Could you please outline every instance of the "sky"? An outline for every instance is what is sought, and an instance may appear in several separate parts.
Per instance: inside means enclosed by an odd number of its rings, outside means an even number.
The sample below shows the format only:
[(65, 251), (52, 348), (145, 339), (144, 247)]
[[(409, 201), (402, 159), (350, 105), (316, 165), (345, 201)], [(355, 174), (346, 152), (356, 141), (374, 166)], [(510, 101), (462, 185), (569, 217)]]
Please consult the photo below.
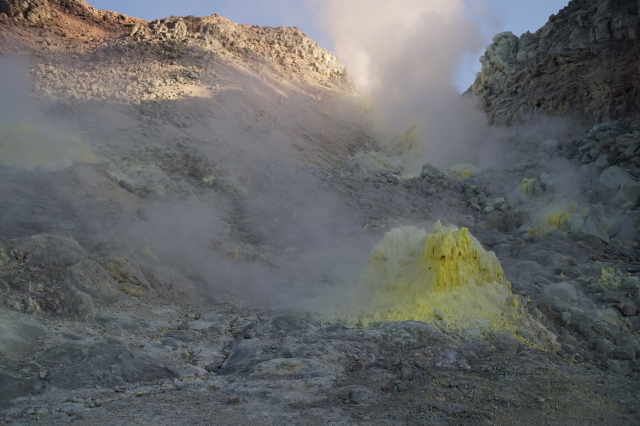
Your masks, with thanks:
[[(237, 23), (266, 26), (296, 26), (321, 45), (329, 50), (334, 52), (334, 41), (324, 28), (318, 13), (318, 5), (322, 0), (182, 0), (178, 2), (171, 0), (88, 0), (89, 4), (99, 9), (111, 10), (148, 20), (172, 16), (183, 16), (187, 15), (206, 16), (216, 13)], [(492, 35), (504, 31), (510, 31), (517, 35), (530, 31), (534, 32), (546, 23), (550, 15), (554, 14), (567, 5), (568, 0), (465, 0), (470, 18), (478, 23), (489, 43)], [(483, 54), (484, 48), (474, 53), (465, 53), (461, 58), (457, 73), (453, 78), (455, 86), (462, 92), (470, 86), (480, 68), (479, 57)], [(449, 0), (441, 0), (445, 5)]]

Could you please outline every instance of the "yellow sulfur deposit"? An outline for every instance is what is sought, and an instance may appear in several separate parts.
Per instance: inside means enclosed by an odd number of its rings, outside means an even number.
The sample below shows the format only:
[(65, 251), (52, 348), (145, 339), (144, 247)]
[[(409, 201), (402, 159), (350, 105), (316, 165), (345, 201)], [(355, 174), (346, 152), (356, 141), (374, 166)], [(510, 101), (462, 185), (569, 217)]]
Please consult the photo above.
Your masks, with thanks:
[(567, 211), (557, 211), (559, 212), (554, 212), (547, 215), (546, 220), (550, 227), (561, 230), (570, 229), (571, 223), (572, 213)]
[(526, 232), (530, 236), (538, 236), (545, 235), (551, 231), (555, 230), (567, 232), (571, 232), (573, 226), (583, 223), (588, 211), (585, 210), (581, 211), (576, 204), (565, 204), (563, 208), (559, 208), (555, 206), (550, 209), (543, 210), (539, 215), (537, 219), (533, 221), (533, 227)]
[(369, 263), (360, 277), (359, 290), (368, 296), (366, 314), (376, 320), (390, 320), (397, 321), (410, 320), (427, 321), (440, 317), (461, 328), (486, 324), (487, 319), (492, 326), (505, 327), (521, 314), (517, 297), (512, 296), (510, 286), (494, 253), (485, 251), (479, 242), (465, 228), (459, 229), (454, 226), (443, 227), (438, 221), (430, 235), (414, 227), (402, 227), (391, 230), (371, 252)]
[(82, 140), (79, 135), (62, 135), (48, 132), (44, 129), (40, 129), (26, 124), (20, 124), (15, 126), (5, 127), (0, 127), (0, 165), (16, 167), (31, 170), (39, 166), (49, 170), (58, 170), (68, 167), (74, 162), (95, 163), (97, 159), (91, 150)]
[(466, 228), (459, 229), (452, 225), (444, 227), (438, 221), (430, 234), (415, 227), (401, 227), (390, 230), (370, 253), (369, 262), (362, 274), (358, 285), (359, 303), (351, 305), (348, 316), (366, 326), (369, 322), (410, 320), (428, 322), (445, 320), (450, 328), (460, 330), (472, 328), (479, 329), (500, 329), (530, 342), (535, 341), (545, 346), (554, 340), (545, 328), (528, 317), (521, 302), (522, 298), (512, 294), (510, 285), (495, 254), (484, 249), (477, 239), (472, 236)]
[(539, 184), (538, 180), (533, 179), (523, 178), (519, 185), (518, 184), (517, 191), (519, 192), (526, 195), (531, 194), (535, 194), (538, 192), (536, 188)]
[(464, 179), (475, 174), (480, 173), (481, 169), (474, 165), (469, 163), (465, 163), (461, 164), (458, 164), (451, 167), (449, 169), (456, 177), (460, 179)]

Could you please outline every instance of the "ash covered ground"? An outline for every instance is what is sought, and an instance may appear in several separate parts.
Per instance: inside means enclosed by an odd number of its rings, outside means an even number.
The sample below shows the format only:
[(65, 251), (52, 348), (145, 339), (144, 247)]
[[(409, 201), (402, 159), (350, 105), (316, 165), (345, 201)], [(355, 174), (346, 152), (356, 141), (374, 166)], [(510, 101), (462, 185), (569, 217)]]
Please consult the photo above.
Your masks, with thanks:
[[(640, 403), (640, 252), (638, 248), (640, 224), (640, 131), (635, 104), (619, 89), (624, 108), (611, 107), (596, 64), (592, 65), (598, 91), (590, 93), (586, 116), (570, 114), (560, 98), (529, 99), (518, 90), (517, 67), (537, 69), (525, 86), (544, 86), (548, 75), (540, 71), (550, 50), (570, 49), (574, 57), (604, 50), (627, 55), (636, 49), (637, 10), (626, 6), (623, 20), (607, 14), (625, 2), (573, 2), (538, 33), (521, 38), (502, 33), (488, 49), (473, 94), (463, 95), (471, 136), (460, 142), (441, 140), (432, 161), (414, 127), (396, 133), (382, 129), (371, 102), (356, 92), (340, 61), (295, 28), (264, 28), (235, 24), (219, 16), (170, 18), (150, 22), (92, 8), (82, 1), (0, 0), (0, 422), (6, 424), (427, 425), (532, 425), (639, 424)], [(574, 24), (581, 43), (566, 46), (552, 34), (568, 34)], [(508, 128), (488, 125), (504, 115), (514, 122)], [(513, 113), (499, 109), (505, 98), (518, 107)], [(593, 20), (593, 38), (584, 35)]]

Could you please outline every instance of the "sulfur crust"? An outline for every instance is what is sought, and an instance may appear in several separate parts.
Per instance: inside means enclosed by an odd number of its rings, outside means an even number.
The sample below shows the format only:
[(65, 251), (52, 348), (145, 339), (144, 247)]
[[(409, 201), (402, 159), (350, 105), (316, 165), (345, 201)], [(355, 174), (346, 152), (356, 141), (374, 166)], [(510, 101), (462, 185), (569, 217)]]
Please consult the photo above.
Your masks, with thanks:
[(584, 220), (588, 213), (586, 210), (581, 211), (576, 204), (570, 204), (563, 207), (565, 209), (547, 210), (547, 213), (541, 214), (539, 218), (535, 220), (532, 228), (527, 232), (529, 236), (538, 236), (545, 235), (554, 230), (567, 232), (571, 231), (572, 223), (576, 218), (580, 217)]
[(521, 193), (526, 195), (535, 193), (535, 188), (538, 183), (535, 179), (533, 179), (523, 178), (520, 184), (518, 185), (517, 190)]
[(47, 170), (58, 170), (68, 167), (74, 162), (94, 163), (98, 160), (89, 147), (84, 143), (79, 135), (51, 135), (40, 129), (24, 123), (12, 126), (0, 128), (0, 165), (27, 169), (32, 170), (39, 166)]
[(498, 260), (493, 252), (487, 252), (466, 228), (459, 229), (454, 226), (443, 227), (437, 222), (431, 235), (414, 227), (404, 227), (392, 229), (372, 251), (369, 263), (362, 274), (359, 284), (360, 289), (372, 296), (367, 310), (373, 319), (380, 320), (403, 321), (407, 320), (430, 321), (441, 315), (454, 326), (463, 327), (478, 326), (480, 320), (488, 320), (493, 327), (508, 327), (513, 320), (521, 315), (517, 298), (512, 298), (511, 289)]
[(464, 163), (462, 164), (458, 164), (451, 167), (448, 169), (459, 179), (464, 179), (472, 175), (478, 174), (481, 170), (476, 166), (472, 164), (468, 163)]
[(353, 303), (345, 315), (365, 326), (372, 322), (393, 321), (410, 321), (435, 322), (444, 320), (450, 329), (462, 331), (469, 328), (484, 329), (506, 332), (527, 343), (548, 347), (554, 344), (554, 337), (543, 326), (527, 316), (520, 297), (512, 294), (511, 287), (495, 254), (485, 250), (466, 228), (459, 229), (452, 225), (444, 227), (438, 221), (430, 234), (413, 226), (391, 229), (373, 249), (358, 285), (359, 303)]

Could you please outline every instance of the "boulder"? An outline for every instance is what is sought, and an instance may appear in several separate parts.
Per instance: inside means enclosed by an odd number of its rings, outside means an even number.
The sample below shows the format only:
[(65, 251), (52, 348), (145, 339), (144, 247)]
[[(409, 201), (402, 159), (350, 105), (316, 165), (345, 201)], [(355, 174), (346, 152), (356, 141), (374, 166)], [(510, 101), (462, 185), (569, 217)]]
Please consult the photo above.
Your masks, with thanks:
[(581, 233), (588, 235), (597, 237), (606, 243), (610, 242), (605, 225), (606, 221), (604, 217), (604, 208), (600, 205), (590, 206), (588, 217), (587, 216), (581, 229)]
[(574, 301), (577, 297), (577, 291), (573, 285), (569, 283), (564, 282), (560, 283), (547, 285), (542, 291), (542, 294), (547, 297), (552, 298), (556, 297), (560, 300), (564, 302), (569, 302)]
[(501, 197), (497, 198), (487, 198), (485, 201), (485, 205), (486, 207), (490, 207), (493, 209), (497, 209), (502, 205), (505, 203), (505, 199)]
[(522, 194), (516, 190), (509, 192), (506, 197), (506, 203), (510, 208), (514, 208), (523, 203)]
[(442, 169), (427, 162), (422, 168), (421, 177), (424, 178), (437, 179), (441, 179), (446, 177), (446, 172)]
[(638, 206), (640, 203), (640, 182), (633, 180), (628, 180), (623, 183), (620, 189), (613, 200), (614, 205), (622, 206), (629, 202), (633, 203), (634, 207)]
[(625, 293), (620, 291), (612, 291), (605, 293), (603, 296), (603, 300), (608, 303), (622, 303), (625, 297)]
[(612, 166), (603, 171), (598, 180), (601, 184), (610, 189), (615, 190), (621, 188), (624, 183), (630, 180), (633, 180), (633, 177), (625, 170), (618, 166)]
[(602, 172), (608, 168), (612, 166), (612, 165), (609, 161), (609, 155), (607, 154), (603, 154), (595, 161), (594, 165), (596, 169), (598, 172)]

